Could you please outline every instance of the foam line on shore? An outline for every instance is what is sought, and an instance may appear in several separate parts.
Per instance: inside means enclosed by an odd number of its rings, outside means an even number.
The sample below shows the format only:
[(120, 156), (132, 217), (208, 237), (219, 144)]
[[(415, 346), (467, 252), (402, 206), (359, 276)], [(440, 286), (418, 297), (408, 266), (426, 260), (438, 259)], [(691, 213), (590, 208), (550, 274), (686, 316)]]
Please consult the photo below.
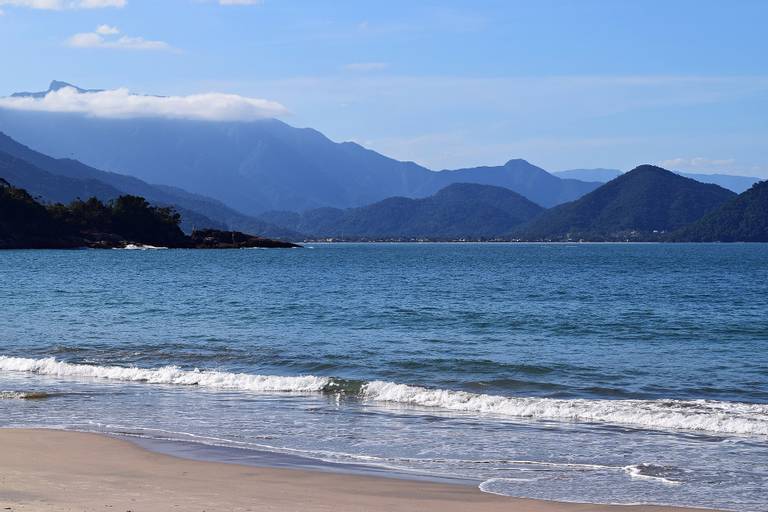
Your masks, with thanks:
[(613, 424), (659, 430), (688, 430), (722, 434), (751, 435), (768, 435), (768, 405), (704, 400), (624, 400), (556, 399), (532, 397), (508, 397), (442, 389), (434, 389), (382, 381), (360, 382), (316, 376), (279, 376), (199, 370), (185, 370), (175, 366), (148, 368), (88, 365), (67, 363), (51, 358), (36, 359), (0, 356), (0, 371), (25, 372), (57, 377), (106, 379), (116, 381), (189, 386), (197, 386), (202, 388), (251, 392), (305, 392), (346, 393), (372, 403), (386, 403), (470, 413), (542, 420)]

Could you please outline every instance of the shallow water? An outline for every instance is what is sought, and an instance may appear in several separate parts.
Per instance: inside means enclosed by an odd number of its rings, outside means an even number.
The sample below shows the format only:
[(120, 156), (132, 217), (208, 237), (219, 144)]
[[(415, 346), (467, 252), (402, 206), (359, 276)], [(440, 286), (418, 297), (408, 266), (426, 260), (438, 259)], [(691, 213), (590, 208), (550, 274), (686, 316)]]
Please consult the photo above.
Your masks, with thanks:
[(488, 492), (572, 501), (693, 505), (745, 510), (768, 510), (768, 258), (768, 245), (319, 244), (306, 249), (283, 251), (0, 251), (0, 426), (48, 426), (123, 433), (304, 456), (326, 461), (377, 466), (406, 472), (472, 480)]

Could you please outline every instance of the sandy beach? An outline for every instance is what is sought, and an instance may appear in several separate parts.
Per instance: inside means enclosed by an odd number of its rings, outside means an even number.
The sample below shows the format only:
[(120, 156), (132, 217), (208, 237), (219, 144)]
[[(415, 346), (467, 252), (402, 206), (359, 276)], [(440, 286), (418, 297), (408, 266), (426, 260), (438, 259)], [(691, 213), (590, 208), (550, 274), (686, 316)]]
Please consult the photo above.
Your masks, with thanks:
[(261, 468), (211, 462), (192, 461), (146, 451), (127, 441), (94, 434), (48, 430), (2, 429), (0, 433), (0, 509), (15, 511), (100, 511), (107, 510), (142, 512), (178, 510), (191, 511), (369, 511), (490, 511), (550, 512), (607, 511), (655, 512), (694, 509), (676, 509), (671, 507), (580, 505), (510, 498), (486, 494), (471, 486), (439, 484), (405, 480), (296, 470)]

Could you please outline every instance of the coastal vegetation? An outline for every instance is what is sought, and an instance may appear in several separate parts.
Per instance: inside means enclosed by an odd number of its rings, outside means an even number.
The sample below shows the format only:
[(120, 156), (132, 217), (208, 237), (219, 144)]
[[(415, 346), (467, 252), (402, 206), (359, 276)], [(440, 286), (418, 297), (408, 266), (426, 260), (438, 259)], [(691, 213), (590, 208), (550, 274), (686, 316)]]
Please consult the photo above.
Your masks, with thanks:
[(118, 248), (135, 245), (183, 248), (290, 247), (295, 245), (233, 232), (206, 229), (188, 236), (180, 229), (181, 215), (172, 208), (152, 205), (142, 196), (123, 195), (105, 203), (95, 197), (85, 200), (78, 199), (68, 204), (59, 203), (44, 205), (34, 199), (26, 190), (16, 187), (0, 178), (0, 249), (25, 248)]

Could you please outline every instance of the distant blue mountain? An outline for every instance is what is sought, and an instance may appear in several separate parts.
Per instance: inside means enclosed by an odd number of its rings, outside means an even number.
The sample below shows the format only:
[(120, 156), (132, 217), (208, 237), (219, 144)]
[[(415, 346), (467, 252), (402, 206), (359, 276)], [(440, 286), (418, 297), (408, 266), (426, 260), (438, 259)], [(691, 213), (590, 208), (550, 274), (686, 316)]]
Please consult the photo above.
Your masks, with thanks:
[(735, 192), (739, 194), (751, 188), (754, 184), (759, 182), (761, 178), (742, 176), (738, 176), (722, 174), (698, 174), (694, 173), (676, 172), (682, 176), (694, 179), (700, 182), (705, 183), (715, 184)]
[(55, 202), (68, 203), (76, 198), (85, 199), (92, 197), (107, 201), (126, 194), (142, 196), (154, 204), (162, 206), (174, 206), (182, 215), (182, 228), (188, 232), (195, 228), (233, 229), (278, 238), (298, 238), (297, 234), (268, 224), (234, 210), (215, 200), (201, 195), (193, 194), (178, 188), (152, 185), (134, 177), (98, 170), (73, 159), (55, 159), (21, 144), (0, 132), (0, 177), (15, 186), (26, 190), (41, 201), (50, 203)]
[(452, 183), (473, 183), (504, 187), (514, 191), (534, 202), (547, 208), (576, 199), (599, 187), (601, 183), (558, 178), (539, 167), (533, 165), (522, 159), (512, 159), (502, 166), (492, 167), (478, 167), (455, 170), (446, 170), (433, 174), (430, 184), (432, 193)]
[[(682, 176), (690, 178), (703, 183), (715, 184), (737, 193), (741, 193), (747, 190), (760, 180), (760, 178), (722, 174), (704, 174), (673, 171)], [(604, 183), (622, 175), (622, 171), (615, 169), (607, 169), (597, 168), (595, 169), (577, 169), (555, 172), (553, 174), (561, 178), (568, 178), (587, 181), (592, 181)]]
[(454, 183), (427, 198), (417, 199), (394, 197), (363, 207), (347, 209), (322, 208), (298, 214), (291, 212), (267, 212), (261, 217), (265, 221), (307, 234), (312, 237), (378, 240), (401, 240), (428, 239), (432, 240), (487, 239), (506, 236), (517, 226), (532, 219), (545, 209), (507, 188), (477, 184)]
[(605, 183), (621, 175), (623, 172), (617, 169), (593, 168), (595, 169), (576, 169), (554, 172), (552, 174), (563, 179), (572, 179), (593, 182)]
[(271, 210), (303, 211), (321, 207), (349, 208), (366, 205), (394, 196), (417, 198), (430, 196), (451, 183), (464, 182), (506, 187), (545, 207), (573, 200), (596, 188), (600, 184), (560, 179), (523, 160), (513, 160), (502, 166), (435, 172), (412, 162), (397, 161), (353, 143), (335, 143), (316, 130), (295, 128), (275, 119), (246, 122), (214, 122), (160, 119), (101, 119), (74, 114), (0, 110), (0, 129), (17, 140), (55, 157), (74, 158), (96, 168), (133, 176), (151, 183), (159, 183), (215, 198), (236, 209), (251, 215)]
[(121, 195), (121, 191), (105, 183), (90, 179), (77, 179), (66, 176), (54, 174), (16, 156), (2, 150), (2, 134), (0, 134), (0, 177), (16, 187), (24, 189), (43, 202), (54, 203), (67, 203), (77, 198), (86, 199), (92, 197), (97, 197), (104, 200), (114, 199)]

